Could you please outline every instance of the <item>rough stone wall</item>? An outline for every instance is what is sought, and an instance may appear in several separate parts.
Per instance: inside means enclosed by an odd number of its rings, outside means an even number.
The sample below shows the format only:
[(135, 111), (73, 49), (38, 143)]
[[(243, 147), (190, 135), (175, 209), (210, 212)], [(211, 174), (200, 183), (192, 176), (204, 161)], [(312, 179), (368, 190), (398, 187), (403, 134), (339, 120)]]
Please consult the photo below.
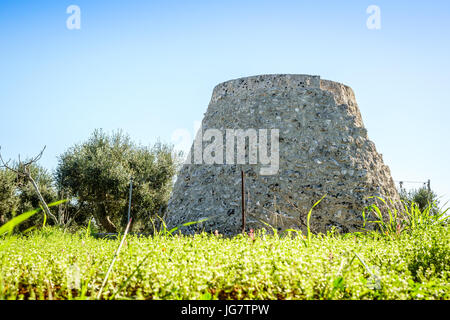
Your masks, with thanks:
[(313, 211), (311, 225), (313, 232), (324, 232), (333, 226), (342, 232), (357, 231), (362, 225), (362, 209), (374, 200), (369, 196), (379, 196), (397, 201), (398, 195), (388, 167), (383, 162), (382, 156), (377, 152), (374, 143), (369, 140), (352, 89), (342, 84), (307, 75), (262, 75), (227, 81), (216, 86), (202, 124), (202, 132), (212, 128), (224, 131), (228, 129), (279, 129), (279, 169), (277, 175), (260, 175), (261, 164), (185, 164), (179, 173), (167, 210), (166, 221), (169, 228), (185, 223), (209, 217), (207, 221), (199, 224), (181, 228), (182, 232), (190, 233), (202, 230), (209, 232), (216, 230), (227, 235), (238, 234), (241, 229), (241, 170), (245, 171), (246, 181), (247, 229), (264, 227), (263, 220), (280, 229), (295, 228), (305, 231), (306, 215), (313, 204), (323, 196), (327, 195)]

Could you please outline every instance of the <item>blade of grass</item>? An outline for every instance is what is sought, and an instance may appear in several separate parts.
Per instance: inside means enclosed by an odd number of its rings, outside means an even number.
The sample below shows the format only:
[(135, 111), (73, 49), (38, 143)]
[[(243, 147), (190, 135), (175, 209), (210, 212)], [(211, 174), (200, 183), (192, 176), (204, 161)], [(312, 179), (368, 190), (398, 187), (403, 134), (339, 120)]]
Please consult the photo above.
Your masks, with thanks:
[(7, 233), (12, 231), (13, 228), (28, 219), (35, 214), (41, 210), (42, 209), (34, 209), (36, 210), (29, 211), (22, 214), (13, 218), (9, 221), (1, 226), (0, 229), (0, 235)]
[(307, 223), (308, 241), (308, 245), (310, 245), (312, 236), (310, 228), (310, 220), (313, 208), (316, 206), (325, 198), (326, 194), (312, 206), (308, 213), (307, 218)]
[(185, 223), (173, 228), (168, 231), (168, 234), (172, 234), (172, 233), (180, 228), (185, 226), (189, 226), (195, 224), (201, 223), (205, 221), (209, 220), (209, 218), (206, 218), (196, 221), (189, 222)]
[(114, 255), (110, 265), (104, 279), (101, 287), (97, 296), (97, 301), (101, 296), (102, 292), (105, 286), (108, 279), (110, 273), (119, 254), (126, 237), (130, 226), (131, 224), (132, 219), (131, 217), (128, 223), (123, 237)]
[(275, 237), (278, 237), (278, 233), (276, 229), (276, 228), (273, 227), (273, 226), (266, 222), (260, 219), (258, 219), (259, 221), (270, 228), (271, 228), (272, 231)]

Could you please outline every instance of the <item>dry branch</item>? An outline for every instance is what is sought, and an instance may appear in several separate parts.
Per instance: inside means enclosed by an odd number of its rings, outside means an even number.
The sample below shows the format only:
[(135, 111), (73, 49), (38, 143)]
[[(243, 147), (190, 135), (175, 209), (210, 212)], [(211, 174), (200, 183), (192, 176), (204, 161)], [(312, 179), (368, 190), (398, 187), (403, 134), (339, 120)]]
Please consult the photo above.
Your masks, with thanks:
[(8, 160), (6, 163), (1, 155), (1, 146), (0, 149), (0, 159), (1, 163), (0, 167), (3, 167), (15, 173), (19, 176), (24, 178), (29, 181), (30, 181), (39, 199), (46, 214), (58, 225), (58, 220), (56, 216), (52, 214), (47, 205), (41, 193), (37, 184), (33, 178), (30, 171), (30, 166), (40, 160), (44, 151), (45, 151), (46, 145), (40, 152), (40, 153), (34, 157), (30, 160), (24, 163), (20, 160), (20, 154), (18, 158), (19, 159), (17, 169), (16, 169), (8, 165), (11, 160)]

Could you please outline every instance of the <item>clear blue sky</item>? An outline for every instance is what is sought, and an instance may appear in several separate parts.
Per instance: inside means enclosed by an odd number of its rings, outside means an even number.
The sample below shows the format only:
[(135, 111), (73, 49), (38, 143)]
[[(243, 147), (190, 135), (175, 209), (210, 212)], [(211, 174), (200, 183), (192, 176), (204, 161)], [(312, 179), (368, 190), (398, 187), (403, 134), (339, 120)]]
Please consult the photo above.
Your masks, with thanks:
[[(376, 145), (396, 180), (431, 181), (432, 188), (446, 199), (450, 198), (449, 142), (450, 134), (450, 1), (141, 1), (0, 1), (0, 144), (5, 157), (31, 156), (47, 145), (41, 164), (52, 170), (56, 167), (57, 157), (73, 144), (86, 140), (95, 128), (110, 130), (121, 128), (137, 142), (151, 145), (158, 137), (169, 143), (175, 129), (184, 128), (191, 132), (194, 121), (202, 119), (214, 86), (220, 82), (244, 76), (272, 73), (294, 73), (320, 75), (324, 79), (342, 82), (353, 88), (370, 138)], [(81, 30), (66, 29), (67, 8), (72, 3), (81, 8)], [(373, 4), (381, 8), (381, 30), (368, 30), (366, 8)]]

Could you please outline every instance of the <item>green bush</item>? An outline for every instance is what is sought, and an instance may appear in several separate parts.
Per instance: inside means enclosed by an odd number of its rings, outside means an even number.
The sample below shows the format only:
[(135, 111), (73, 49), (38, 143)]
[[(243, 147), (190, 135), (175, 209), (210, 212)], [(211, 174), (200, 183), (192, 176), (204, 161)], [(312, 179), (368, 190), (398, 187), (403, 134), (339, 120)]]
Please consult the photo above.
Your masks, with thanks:
[[(396, 208), (379, 209), (381, 208), (375, 203), (368, 206), (362, 212), (364, 224), (364, 231), (369, 232), (380, 233), (389, 237), (398, 237), (402, 232), (406, 231), (410, 232), (418, 230), (426, 230), (431, 226), (448, 224), (450, 218), (447, 214), (449, 209), (442, 210), (440, 209), (436, 212), (432, 212), (433, 207), (430, 204), (421, 210), (418, 204), (412, 201), (408, 202), (403, 200), (402, 203), (403, 207), (399, 210)], [(383, 204), (387, 204), (387, 201), (379, 197), (375, 197)], [(367, 228), (370, 224), (374, 224), (376, 227), (374, 231)], [(367, 217), (369, 212), (375, 219), (370, 221)], [(393, 203), (389, 198), (389, 202)], [(385, 214), (383, 214), (383, 210), (385, 210)]]
[[(32, 164), (29, 169), (32, 176), (39, 188), (41, 194), (47, 204), (57, 201), (57, 192), (55, 188), (52, 174), (48, 170), (37, 164)], [(41, 204), (35, 190), (29, 181), (19, 177), (16, 181), (18, 189), (17, 195), (19, 199), (18, 213), (23, 213), (40, 207)], [(37, 224), (42, 225), (44, 218), (44, 212), (36, 215), (27, 222), (22, 225), (25, 227), (30, 227)], [(47, 217), (47, 223), (51, 224), (54, 222)], [(56, 208), (49, 209), (54, 213), (58, 209)]]
[(133, 177), (133, 188), (132, 205), (133, 231), (142, 231), (151, 229), (150, 218), (165, 209), (170, 193), (177, 165), (177, 158), (170, 146), (158, 142), (152, 148), (135, 145), (128, 136), (119, 131), (109, 135), (100, 130), (95, 130), (88, 141), (72, 147), (60, 157), (56, 173), (57, 187), (71, 197), (76, 197), (76, 209), (80, 214), (80, 219), (89, 219), (93, 215), (96, 222), (108, 232), (122, 231), (126, 224), (130, 177)]
[[(41, 204), (39, 199), (32, 185), (26, 178), (20, 177), (15, 173), (7, 169), (0, 169), (0, 225), (5, 223), (10, 220), (13, 216), (38, 208)], [(38, 186), (43, 197), (47, 204), (56, 201), (57, 197), (57, 193), (53, 183), (53, 177), (46, 169), (36, 164), (31, 164), (29, 168), (32, 176)], [(36, 225), (42, 225), (44, 220), (44, 213), (40, 212), (19, 226), (19, 230), (23, 230)], [(46, 220), (51, 224), (52, 220)], [(12, 165), (17, 168), (17, 164)], [(57, 210), (55, 207), (53, 210)]]
[[(395, 235), (391, 234), (389, 225), (384, 225), (381, 233), (375, 231), (348, 233), (344, 235), (332, 231), (325, 234), (310, 234), (306, 237), (299, 232), (287, 231), (281, 234), (268, 235), (265, 229), (228, 238), (217, 233), (211, 234), (202, 233), (190, 236), (165, 232), (156, 233), (151, 237), (123, 236), (121, 240), (97, 239), (90, 237), (90, 226), (73, 234), (65, 232), (61, 228), (47, 227), (19, 236), (5, 235), (9, 226), (0, 227), (0, 299), (208, 299), (449, 299), (450, 261), (450, 237), (449, 226), (438, 223), (422, 223), (435, 220), (426, 212), (409, 213), (412, 222), (409, 227), (402, 230), (394, 229)], [(35, 212), (30, 212), (16, 218), (9, 223), (18, 224)], [(390, 211), (389, 215), (393, 223), (396, 215)], [(373, 209), (382, 217), (377, 206), (372, 204)]]
[[(402, 233), (395, 239), (372, 233), (342, 235), (335, 233), (312, 235), (309, 244), (305, 247), (303, 237), (285, 234), (276, 236), (257, 230), (253, 237), (240, 235), (230, 238), (203, 233), (194, 236), (168, 235), (157, 235), (150, 237), (128, 236), (116, 260), (102, 294), (101, 299), (207, 299), (432, 299), (450, 300), (450, 233), (447, 226), (434, 225), (426, 229), (417, 229)], [(0, 239), (0, 299), (96, 299), (120, 240), (96, 239), (89, 236), (88, 232), (73, 234), (54, 228), (45, 228), (27, 235)]]
[(18, 199), (16, 196), (16, 185), (15, 181), (16, 177), (14, 173), (4, 168), (0, 168), (0, 225), (5, 223), (12, 218), (12, 213), (17, 210), (18, 206)]
[(421, 211), (425, 210), (426, 208), (430, 206), (431, 214), (435, 214), (439, 212), (439, 202), (437, 194), (433, 191), (425, 187), (423, 187), (418, 189), (414, 189), (410, 191), (406, 191), (405, 189), (400, 189), (400, 197), (403, 201), (409, 205), (416, 203)]

